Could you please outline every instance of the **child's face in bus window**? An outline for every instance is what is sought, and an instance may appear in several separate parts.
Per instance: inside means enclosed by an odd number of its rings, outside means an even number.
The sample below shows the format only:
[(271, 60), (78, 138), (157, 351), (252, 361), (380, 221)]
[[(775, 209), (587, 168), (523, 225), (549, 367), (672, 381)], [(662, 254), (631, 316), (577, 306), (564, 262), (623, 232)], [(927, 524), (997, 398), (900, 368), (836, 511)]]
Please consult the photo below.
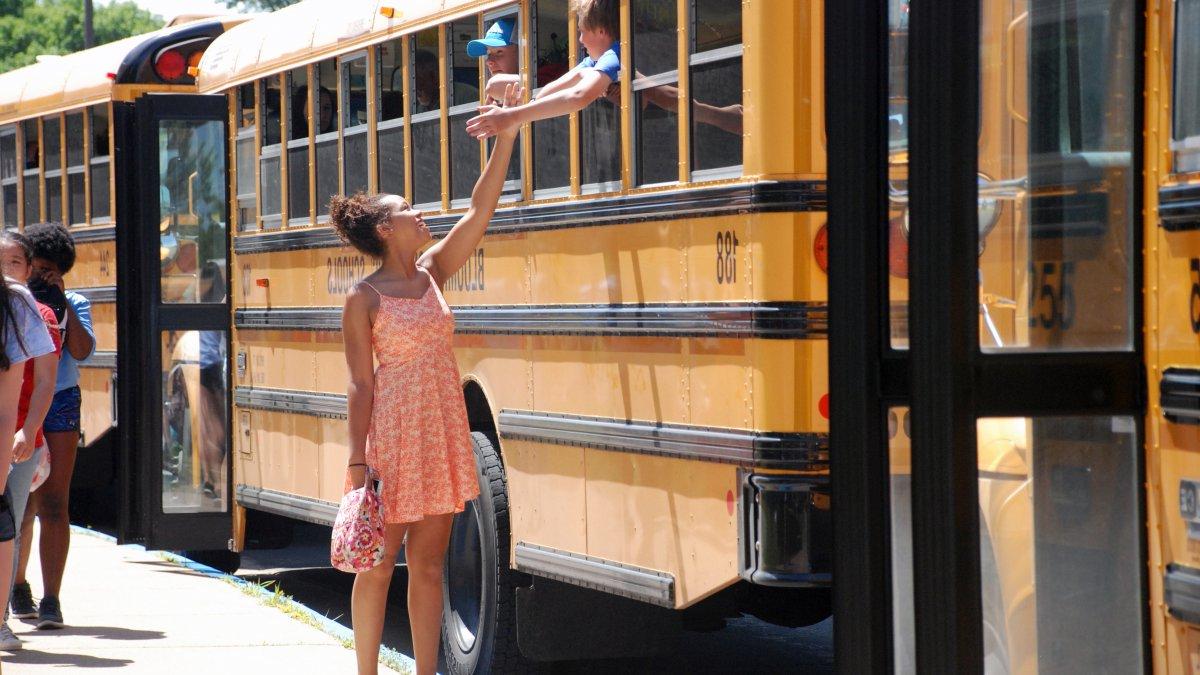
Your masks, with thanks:
[(413, 250), (422, 246), (432, 238), (428, 227), (423, 218), (423, 212), (413, 208), (406, 199), (396, 195), (389, 195), (381, 198), (390, 207), (390, 217), (387, 221), (379, 226), (381, 236), (389, 246), (400, 246), (402, 250)]
[(503, 74), (518, 74), (518, 51), (516, 46), (510, 45), (502, 47), (488, 47), (485, 59), (485, 64), (490, 75)]
[(0, 269), (4, 275), (22, 283), (27, 283), (30, 277), (32, 268), (30, 261), (26, 258), (23, 249), (17, 243), (0, 244)]
[(605, 52), (611, 48), (614, 42), (614, 38), (608, 34), (606, 30), (591, 28), (585, 25), (580, 21), (579, 38), (587, 53), (592, 59), (597, 59)]

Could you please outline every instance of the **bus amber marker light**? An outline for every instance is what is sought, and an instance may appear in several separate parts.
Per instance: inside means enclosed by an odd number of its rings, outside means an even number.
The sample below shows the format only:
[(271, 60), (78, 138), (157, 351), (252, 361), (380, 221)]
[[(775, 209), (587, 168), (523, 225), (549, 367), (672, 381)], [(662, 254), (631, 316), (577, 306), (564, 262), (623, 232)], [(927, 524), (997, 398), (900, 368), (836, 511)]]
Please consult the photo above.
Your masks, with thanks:
[(394, 7), (388, 6), (383, 6), (379, 8), (379, 13), (383, 16), (389, 19), (396, 18), (397, 13)]

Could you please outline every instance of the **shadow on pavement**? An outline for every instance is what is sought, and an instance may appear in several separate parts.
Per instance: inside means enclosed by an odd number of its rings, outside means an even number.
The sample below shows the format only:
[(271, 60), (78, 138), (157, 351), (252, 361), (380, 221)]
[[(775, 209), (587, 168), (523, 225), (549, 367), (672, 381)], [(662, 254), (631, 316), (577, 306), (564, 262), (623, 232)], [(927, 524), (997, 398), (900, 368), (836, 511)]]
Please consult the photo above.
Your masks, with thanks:
[(116, 659), (93, 656), (44, 652), (28, 649), (23, 649), (4, 656), (0, 661), (6, 664), (19, 664), (65, 666), (81, 668), (105, 668), (126, 667), (134, 662), (129, 659)]
[[(38, 634), (49, 636), (88, 636), (108, 640), (130, 641), (135, 640), (156, 640), (165, 638), (166, 634), (162, 631), (133, 629), (111, 626), (90, 626), (70, 625), (60, 629), (37, 631)], [(31, 626), (37, 621), (33, 619), (18, 619), (18, 621), (27, 626)]]

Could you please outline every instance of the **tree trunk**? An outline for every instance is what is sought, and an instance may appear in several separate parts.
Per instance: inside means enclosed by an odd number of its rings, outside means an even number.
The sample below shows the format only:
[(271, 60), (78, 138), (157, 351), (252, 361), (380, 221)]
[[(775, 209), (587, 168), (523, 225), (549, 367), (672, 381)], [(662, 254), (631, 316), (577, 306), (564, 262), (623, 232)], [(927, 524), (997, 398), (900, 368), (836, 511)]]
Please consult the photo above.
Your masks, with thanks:
[(84, 49), (94, 47), (93, 12), (93, 0), (83, 0), (84, 14), (83, 22), (84, 24)]

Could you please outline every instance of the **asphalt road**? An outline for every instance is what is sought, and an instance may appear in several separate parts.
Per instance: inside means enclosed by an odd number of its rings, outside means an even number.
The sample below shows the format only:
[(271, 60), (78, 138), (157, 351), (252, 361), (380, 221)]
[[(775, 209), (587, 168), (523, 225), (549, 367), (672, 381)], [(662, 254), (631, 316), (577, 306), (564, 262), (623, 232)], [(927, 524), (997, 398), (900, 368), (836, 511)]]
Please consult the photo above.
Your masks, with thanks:
[[(832, 619), (810, 627), (796, 629), (780, 628), (750, 617), (729, 620), (723, 629), (699, 633), (688, 633), (677, 653), (651, 659), (559, 662), (542, 669), (547, 673), (575, 674), (608, 673), (833, 673)], [(328, 528), (297, 524), (295, 540), (287, 548), (272, 550), (252, 550), (244, 553), (238, 576), (260, 583), (273, 582), (285, 593), (312, 609), (349, 627), (351, 575), (335, 571), (328, 564)], [(393, 581), (383, 643), (410, 657), (412, 653), (405, 604), (406, 576), (399, 567)]]

